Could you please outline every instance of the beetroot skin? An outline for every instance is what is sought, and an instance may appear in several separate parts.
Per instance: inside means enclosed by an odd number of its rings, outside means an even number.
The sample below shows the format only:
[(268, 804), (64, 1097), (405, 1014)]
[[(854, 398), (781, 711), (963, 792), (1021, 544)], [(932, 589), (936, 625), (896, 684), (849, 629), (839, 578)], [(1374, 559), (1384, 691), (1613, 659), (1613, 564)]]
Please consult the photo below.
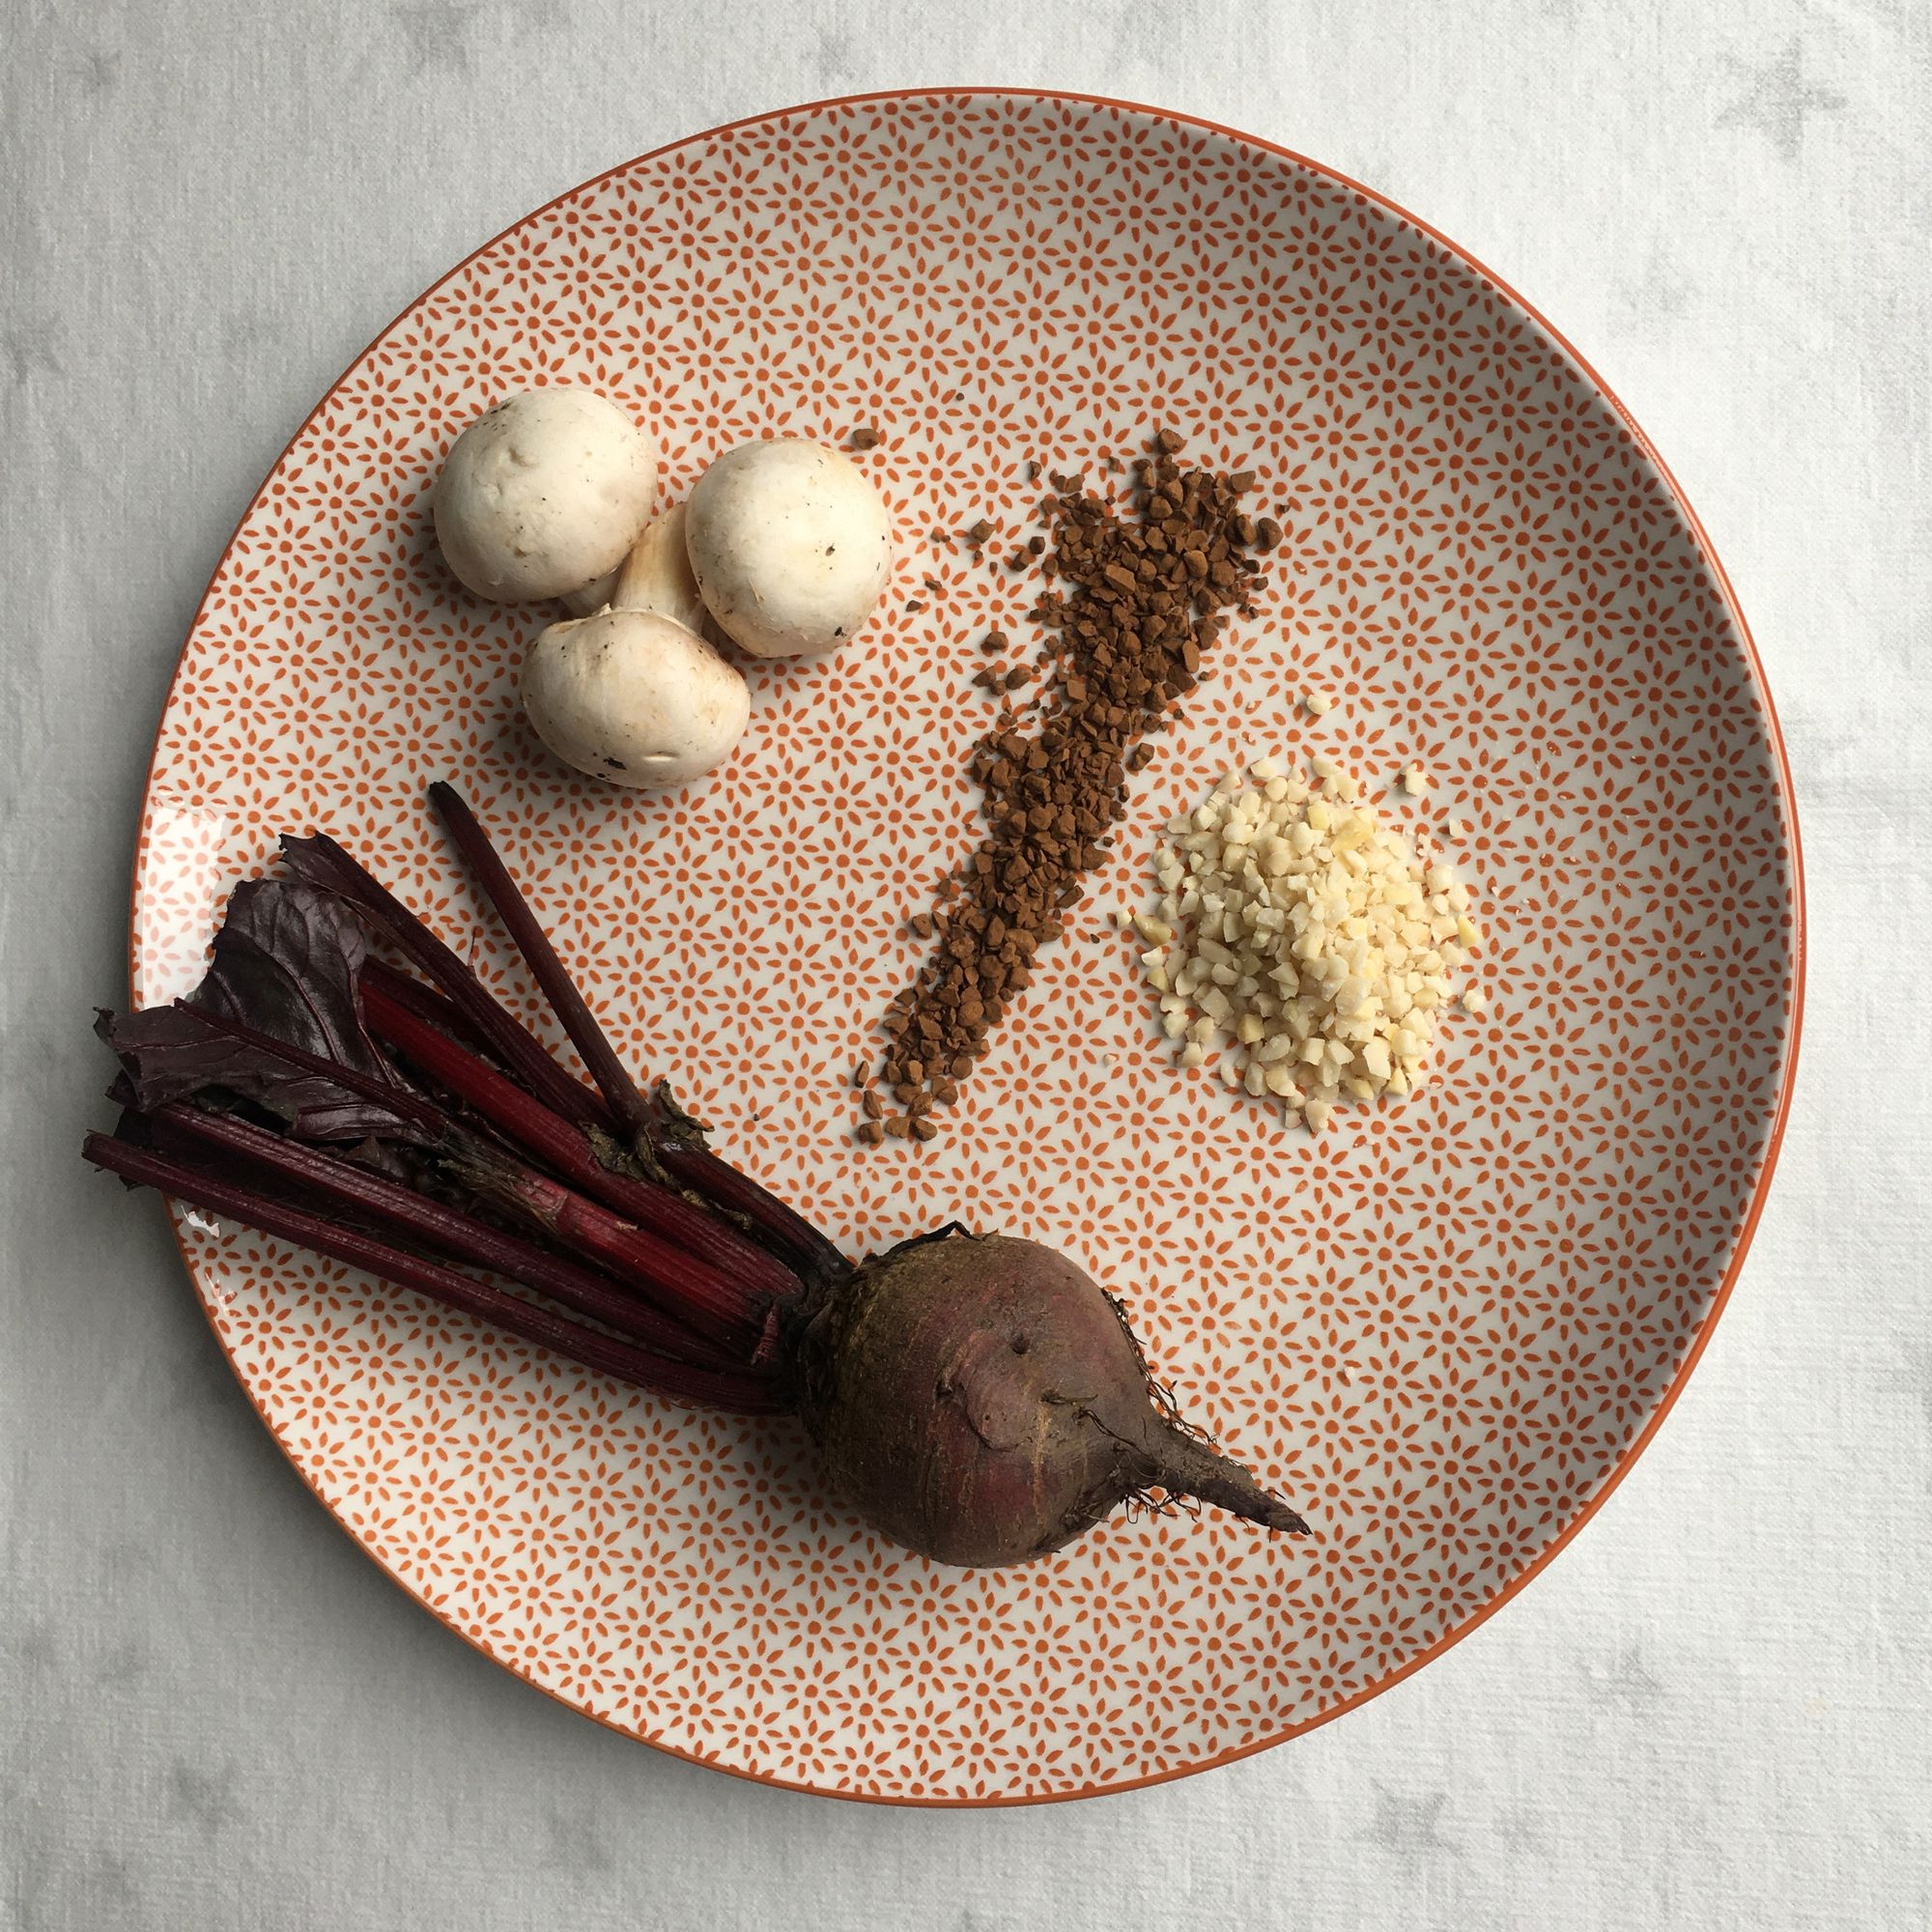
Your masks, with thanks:
[(1121, 1308), (1071, 1261), (1037, 1243), (1001, 1236), (944, 1235), (910, 1242), (870, 1261), (830, 1293), (798, 1340), (799, 1410), (837, 1490), (881, 1533), (941, 1563), (970, 1567), (1016, 1564), (1062, 1548), (1129, 1498), (1154, 1489), (1195, 1497), (1271, 1528), (1305, 1534), (1303, 1520), (1180, 1423), (1154, 1386)]

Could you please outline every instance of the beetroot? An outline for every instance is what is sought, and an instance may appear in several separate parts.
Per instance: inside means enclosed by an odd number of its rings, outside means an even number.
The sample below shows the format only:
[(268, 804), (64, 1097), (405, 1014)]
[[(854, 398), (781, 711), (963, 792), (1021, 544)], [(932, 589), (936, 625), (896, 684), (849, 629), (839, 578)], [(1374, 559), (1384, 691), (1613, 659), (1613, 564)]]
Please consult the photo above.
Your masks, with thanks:
[(1067, 1258), (1027, 1239), (952, 1232), (908, 1242), (866, 1263), (811, 1318), (798, 1344), (798, 1412), (820, 1451), (830, 1482), (875, 1529), (910, 1548), (948, 1565), (989, 1566), (1019, 1563), (1061, 1548), (1127, 1500), (1154, 1489), (1200, 1498), (1271, 1528), (1305, 1532), (1303, 1520), (1185, 1427), (1153, 1385), (1121, 1306)]
[[(445, 786), (436, 802), (598, 1083), (584, 1089), (487, 992), (470, 969), (330, 839), (284, 839), (297, 878), (238, 888), (207, 978), (185, 1003), (99, 1023), (123, 1068), (113, 1092), (126, 1110), (115, 1136), (90, 1135), (85, 1157), (127, 1179), (294, 1240), (523, 1334), (604, 1373), (682, 1401), (759, 1414), (794, 1408), (819, 1450), (829, 1482), (877, 1531), (934, 1561), (970, 1567), (1021, 1563), (1061, 1548), (1130, 1498), (1195, 1497), (1270, 1529), (1306, 1533), (1303, 1520), (1182, 1421), (1150, 1373), (1120, 1305), (1069, 1260), (1031, 1241), (944, 1228), (854, 1265), (796, 1212), (719, 1158), (662, 1086), (648, 1097), (635, 1088), (473, 817)], [(435, 991), (366, 957), (365, 923), (431, 977)], [(458, 1271), (462, 1260), (592, 1317), (596, 1327)]]

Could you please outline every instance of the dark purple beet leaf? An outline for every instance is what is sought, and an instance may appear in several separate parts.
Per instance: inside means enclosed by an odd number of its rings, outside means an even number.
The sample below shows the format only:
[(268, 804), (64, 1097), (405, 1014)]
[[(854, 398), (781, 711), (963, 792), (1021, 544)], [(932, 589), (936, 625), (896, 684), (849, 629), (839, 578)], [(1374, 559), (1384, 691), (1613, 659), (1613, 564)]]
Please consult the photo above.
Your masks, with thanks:
[[(254, 881), (238, 886), (214, 941), (211, 969), (186, 1002), (388, 1083), (395, 1077), (362, 1027), (355, 978), (367, 953), (367, 937), (354, 911), (336, 896), (300, 882)], [(96, 1029), (119, 1056), (134, 1104), (145, 1112), (177, 1100), (206, 1098), (216, 1089), (253, 1102), (278, 1119), (302, 1140), (333, 1142), (414, 1137), (416, 1132), (377, 1102), (206, 1027), (190, 1012), (163, 1006), (128, 1015), (100, 1014)]]

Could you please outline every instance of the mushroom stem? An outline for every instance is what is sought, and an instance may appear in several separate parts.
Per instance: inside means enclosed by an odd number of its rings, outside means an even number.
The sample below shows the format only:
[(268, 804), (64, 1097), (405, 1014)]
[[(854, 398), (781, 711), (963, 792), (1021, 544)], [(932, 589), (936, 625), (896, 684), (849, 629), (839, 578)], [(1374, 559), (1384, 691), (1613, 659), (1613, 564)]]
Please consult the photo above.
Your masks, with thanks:
[(686, 545), (687, 509), (681, 502), (670, 507), (648, 523), (617, 572), (611, 597), (611, 608), (652, 612), (669, 619), (695, 634), (702, 635), (709, 616), (689, 560)]

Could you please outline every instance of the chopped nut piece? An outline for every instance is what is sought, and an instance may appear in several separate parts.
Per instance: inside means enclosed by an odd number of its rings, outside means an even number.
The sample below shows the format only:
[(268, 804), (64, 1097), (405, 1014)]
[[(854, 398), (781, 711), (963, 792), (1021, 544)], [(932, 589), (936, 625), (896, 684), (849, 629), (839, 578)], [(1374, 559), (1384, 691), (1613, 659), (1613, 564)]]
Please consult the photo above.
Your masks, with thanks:
[(1303, 708), (1311, 717), (1321, 717), (1332, 710), (1335, 703), (1333, 696), (1325, 693), (1312, 692), (1304, 696), (1302, 701)]
[(1439, 857), (1420, 858), (1412, 840), (1361, 799), (1353, 775), (1321, 757), (1312, 761), (1315, 781), (1264, 758), (1224, 776), (1195, 811), (1170, 822), (1155, 852), (1155, 875), (1170, 891), (1148, 939), (1166, 934), (1140, 961), (1160, 998), (1162, 1030), (1179, 1045), (1182, 1065), (1196, 1048), (1206, 1063), (1223, 1041), (1245, 1052), (1245, 1069), (1225, 1080), (1256, 1096), (1272, 1095), (1319, 1133), (1338, 1100), (1406, 1094), (1420, 1081), (1438, 1014), (1456, 999), (1452, 977), (1477, 937), (1466, 889)]

